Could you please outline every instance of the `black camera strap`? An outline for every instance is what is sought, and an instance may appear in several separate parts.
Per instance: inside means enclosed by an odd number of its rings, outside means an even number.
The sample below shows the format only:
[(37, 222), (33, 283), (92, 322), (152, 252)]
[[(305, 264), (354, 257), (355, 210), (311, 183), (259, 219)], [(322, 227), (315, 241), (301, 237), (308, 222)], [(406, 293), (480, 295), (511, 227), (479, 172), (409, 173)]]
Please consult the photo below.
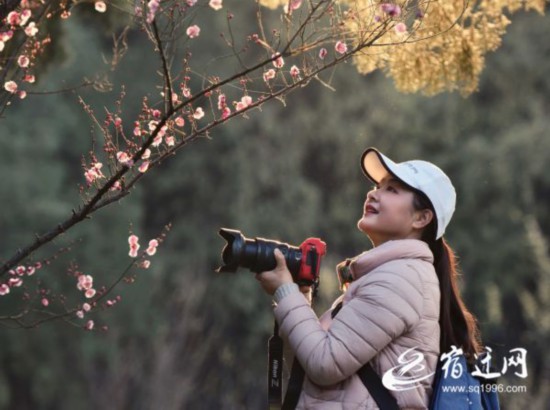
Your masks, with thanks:
[(283, 341), (279, 334), (279, 327), (276, 319), (274, 322), (274, 331), (268, 342), (268, 406), (269, 410), (277, 410), (281, 408), (282, 386), (283, 347)]
[(281, 406), (282, 396), (282, 376), (283, 354), (283, 342), (278, 333), (279, 328), (275, 319), (274, 328), (274, 333), (270, 338), (268, 344), (268, 349), (269, 353), (268, 358), (269, 362), (268, 371), (268, 400), (269, 410), (295, 410), (302, 388), (305, 373), (298, 360), (295, 358), (293, 363), (291, 372), (284, 401)]

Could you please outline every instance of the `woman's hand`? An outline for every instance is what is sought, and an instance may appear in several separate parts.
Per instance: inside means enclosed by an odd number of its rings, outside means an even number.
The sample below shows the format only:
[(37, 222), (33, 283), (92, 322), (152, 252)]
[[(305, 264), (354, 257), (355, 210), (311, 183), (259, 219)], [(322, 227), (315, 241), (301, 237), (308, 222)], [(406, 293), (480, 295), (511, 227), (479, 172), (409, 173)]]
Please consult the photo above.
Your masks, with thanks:
[(274, 270), (257, 273), (255, 276), (266, 293), (273, 295), (278, 287), (286, 283), (293, 283), (293, 278), (286, 265), (285, 257), (280, 250), (276, 247), (274, 254), (277, 264)]
[(312, 286), (311, 286), (304, 285), (299, 287), (300, 291), (305, 297), (310, 305), (311, 305), (312, 301), (312, 294), (313, 294), (312, 290)]

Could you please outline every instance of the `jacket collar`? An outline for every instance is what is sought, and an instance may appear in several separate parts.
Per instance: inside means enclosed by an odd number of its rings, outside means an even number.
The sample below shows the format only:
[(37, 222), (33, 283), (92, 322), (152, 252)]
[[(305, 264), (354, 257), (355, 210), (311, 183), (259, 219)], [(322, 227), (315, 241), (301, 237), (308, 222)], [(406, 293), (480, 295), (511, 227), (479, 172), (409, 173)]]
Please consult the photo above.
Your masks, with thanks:
[(399, 259), (420, 259), (433, 264), (433, 255), (427, 243), (417, 239), (402, 239), (398, 240), (390, 240), (355, 257), (350, 264), (350, 270), (354, 280), (355, 280), (367, 274), (381, 265), (392, 260)]

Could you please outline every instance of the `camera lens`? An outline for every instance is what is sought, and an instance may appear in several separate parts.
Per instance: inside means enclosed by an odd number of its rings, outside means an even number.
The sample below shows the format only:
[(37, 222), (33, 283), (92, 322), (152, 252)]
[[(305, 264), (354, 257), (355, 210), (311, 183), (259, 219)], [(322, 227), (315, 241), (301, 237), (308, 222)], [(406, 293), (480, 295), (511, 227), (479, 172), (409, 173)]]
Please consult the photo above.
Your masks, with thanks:
[(281, 242), (259, 238), (250, 239), (243, 236), (241, 231), (222, 228), (218, 233), (228, 242), (222, 251), (222, 259), (225, 264), (217, 269), (218, 272), (235, 272), (239, 266), (249, 269), (254, 272), (261, 272), (274, 269), (276, 266), (276, 261), (274, 255), (274, 249), (279, 248), (285, 257), (287, 267), (295, 278), (299, 273), (302, 254), (301, 249)]

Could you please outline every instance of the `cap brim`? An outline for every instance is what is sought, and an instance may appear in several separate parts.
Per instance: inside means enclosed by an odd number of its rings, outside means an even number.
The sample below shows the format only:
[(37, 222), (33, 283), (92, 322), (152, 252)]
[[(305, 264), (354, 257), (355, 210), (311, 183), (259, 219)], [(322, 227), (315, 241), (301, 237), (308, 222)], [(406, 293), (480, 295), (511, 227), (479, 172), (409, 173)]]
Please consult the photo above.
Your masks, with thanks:
[(391, 170), (396, 168), (396, 164), (382, 154), (375, 148), (368, 148), (363, 154), (361, 160), (361, 165), (363, 173), (376, 184), (378, 183), (389, 173), (395, 176), (397, 175)]
[(418, 188), (414, 186), (414, 178), (410, 175), (410, 171), (396, 163), (381, 153), (375, 148), (369, 148), (363, 153), (361, 161), (361, 166), (364, 174), (376, 184), (380, 183), (388, 174), (390, 175), (399, 181), (405, 186), (414, 191), (421, 192)]

